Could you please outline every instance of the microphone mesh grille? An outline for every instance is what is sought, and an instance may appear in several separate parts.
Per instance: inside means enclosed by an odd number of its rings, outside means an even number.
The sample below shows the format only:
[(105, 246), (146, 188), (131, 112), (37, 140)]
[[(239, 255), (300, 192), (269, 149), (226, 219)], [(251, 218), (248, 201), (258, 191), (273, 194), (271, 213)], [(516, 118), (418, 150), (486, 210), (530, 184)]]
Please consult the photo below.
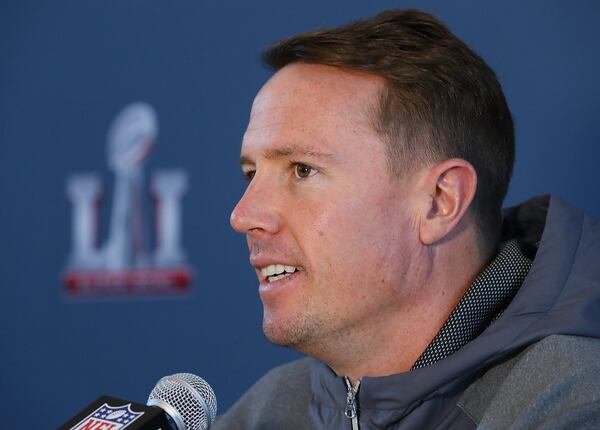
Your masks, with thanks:
[[(185, 425), (185, 430), (203, 430), (208, 429), (216, 417), (217, 409), (217, 403), (215, 394), (209, 384), (203, 379), (191, 373), (177, 373), (160, 379), (150, 394), (149, 400), (160, 400), (172, 406), (179, 414)], [(198, 399), (199, 395), (204, 401), (208, 410), (207, 414), (202, 404)]]

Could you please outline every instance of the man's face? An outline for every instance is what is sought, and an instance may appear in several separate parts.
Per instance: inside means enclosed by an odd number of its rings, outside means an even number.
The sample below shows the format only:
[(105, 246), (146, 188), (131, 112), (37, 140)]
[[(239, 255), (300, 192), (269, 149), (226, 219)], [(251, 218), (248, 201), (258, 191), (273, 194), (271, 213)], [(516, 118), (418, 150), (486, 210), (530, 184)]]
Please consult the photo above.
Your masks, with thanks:
[(282, 69), (264, 86), (255, 99), (241, 151), (242, 169), (251, 181), (230, 217), (233, 228), (246, 235), (252, 264), (259, 280), (259, 292), (264, 307), (263, 330), (271, 341), (310, 353), (327, 347), (328, 342), (352, 340), (347, 337), (385, 323), (386, 315), (403, 305), (411, 291), (405, 286), (411, 263), (411, 249), (415, 246), (417, 226), (411, 213), (410, 179), (394, 179), (388, 173), (387, 158), (384, 144), (373, 128), (373, 115), (383, 83), (378, 78), (346, 72), (326, 66), (294, 64)]

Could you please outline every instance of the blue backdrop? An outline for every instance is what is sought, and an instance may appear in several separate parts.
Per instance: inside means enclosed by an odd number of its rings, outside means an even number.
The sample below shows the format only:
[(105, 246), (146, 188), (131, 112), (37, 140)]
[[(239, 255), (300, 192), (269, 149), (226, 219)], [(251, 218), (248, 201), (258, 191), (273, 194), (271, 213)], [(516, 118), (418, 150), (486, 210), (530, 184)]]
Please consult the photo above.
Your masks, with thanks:
[[(600, 3), (594, 1), (498, 2), (393, 1), (277, 2), (190, 1), (166, 2), (155, 0), (37, 1), (3, 0), (0, 6), (0, 197), (0, 324), (2, 347), (0, 358), (0, 425), (5, 429), (55, 428), (102, 393), (143, 402), (160, 376), (185, 370), (204, 376), (215, 389), (222, 413), (266, 370), (298, 354), (269, 344), (261, 333), (261, 309), (255, 277), (248, 264), (245, 241), (230, 230), (229, 213), (245, 187), (238, 166), (239, 147), (254, 94), (270, 74), (259, 62), (261, 49), (276, 39), (301, 31), (341, 24), (388, 8), (417, 7), (432, 12), (479, 53), (496, 70), (515, 118), (517, 133), (517, 161), (507, 205), (546, 191), (558, 194), (596, 216), (600, 215), (600, 196), (596, 185), (600, 158), (600, 45)], [(189, 174), (189, 189), (183, 200), (183, 244), (196, 275), (193, 293), (179, 299), (71, 300), (64, 296), (60, 277), (70, 251), (71, 208), (65, 193), (65, 179), (76, 172), (98, 172), (105, 182), (106, 204), (110, 203), (112, 174), (106, 164), (105, 142), (108, 125), (121, 108), (133, 101), (146, 101), (156, 108), (160, 127), (158, 140), (146, 170), (168, 167), (184, 168)], [(107, 211), (103, 210), (101, 231), (105, 234)]]

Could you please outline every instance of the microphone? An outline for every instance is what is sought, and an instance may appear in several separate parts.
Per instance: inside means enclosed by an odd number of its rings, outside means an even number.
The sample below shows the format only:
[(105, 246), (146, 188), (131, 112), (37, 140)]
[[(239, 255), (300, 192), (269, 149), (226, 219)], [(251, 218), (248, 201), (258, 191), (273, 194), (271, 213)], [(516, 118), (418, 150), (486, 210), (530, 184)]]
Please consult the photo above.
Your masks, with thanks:
[(147, 402), (148, 406), (157, 406), (165, 411), (175, 424), (174, 430), (204, 430), (210, 428), (217, 414), (217, 403), (215, 394), (210, 385), (203, 379), (191, 373), (178, 373), (160, 379), (151, 392)]
[(89, 405), (76, 416), (63, 425), (59, 430), (205, 430), (210, 428), (217, 414), (217, 401), (213, 390), (205, 380), (193, 374), (187, 373), (178, 373), (160, 379), (150, 394), (147, 405), (137, 403), (108, 396), (102, 396)]

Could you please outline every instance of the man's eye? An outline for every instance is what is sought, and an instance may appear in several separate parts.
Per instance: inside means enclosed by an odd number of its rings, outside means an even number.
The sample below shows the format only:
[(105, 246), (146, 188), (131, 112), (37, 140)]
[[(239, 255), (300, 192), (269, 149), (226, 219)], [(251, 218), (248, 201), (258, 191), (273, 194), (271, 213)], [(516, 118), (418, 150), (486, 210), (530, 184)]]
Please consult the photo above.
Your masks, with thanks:
[(243, 175), (246, 180), (251, 181), (255, 175), (256, 170), (249, 170), (247, 171), (243, 171)]
[(300, 179), (302, 178), (306, 178), (312, 176), (317, 173), (317, 170), (314, 168), (305, 164), (299, 163), (294, 163), (294, 173), (295, 177)]

